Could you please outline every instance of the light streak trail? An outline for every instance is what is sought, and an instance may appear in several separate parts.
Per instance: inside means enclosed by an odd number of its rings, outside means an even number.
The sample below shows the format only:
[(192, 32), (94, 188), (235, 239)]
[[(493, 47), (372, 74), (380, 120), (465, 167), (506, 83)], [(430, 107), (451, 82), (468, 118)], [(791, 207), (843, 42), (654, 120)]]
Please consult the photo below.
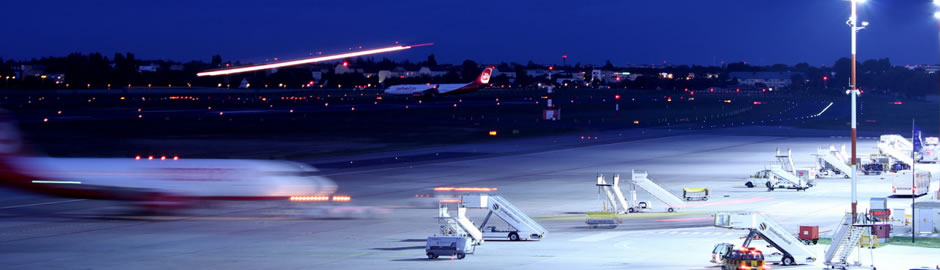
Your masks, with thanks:
[(196, 73), (198, 77), (214, 76), (224, 75), (270, 69), (327, 61), (335, 60), (352, 57), (376, 54), (406, 50), (415, 47), (433, 45), (433, 43), (424, 43), (426, 44), (408, 45), (402, 45), (390, 47), (366, 50), (340, 54), (301, 59), (269, 64), (258, 65), (218, 70)]

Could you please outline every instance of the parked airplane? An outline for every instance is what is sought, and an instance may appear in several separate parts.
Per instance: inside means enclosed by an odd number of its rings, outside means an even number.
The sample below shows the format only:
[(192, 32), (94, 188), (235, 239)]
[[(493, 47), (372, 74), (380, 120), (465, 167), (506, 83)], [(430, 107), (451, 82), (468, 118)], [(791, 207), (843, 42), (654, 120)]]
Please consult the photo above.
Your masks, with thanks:
[(399, 95), (431, 96), (444, 95), (449, 95), (466, 93), (478, 90), (484, 85), (488, 84), (492, 73), (495, 67), (491, 65), (484, 69), (483, 71), (475, 81), (464, 84), (423, 84), (401, 85), (392, 86), (384, 91), (386, 94)]
[(185, 207), (198, 200), (261, 200), (327, 198), (336, 191), (336, 184), (327, 178), (313, 175), (317, 170), (305, 164), (283, 161), (224, 159), (182, 159), (177, 157), (155, 156), (119, 158), (61, 158), (28, 156), (18, 132), (9, 114), (0, 112), (0, 184), (29, 191), (56, 196), (90, 199), (132, 201), (137, 205), (152, 210)]

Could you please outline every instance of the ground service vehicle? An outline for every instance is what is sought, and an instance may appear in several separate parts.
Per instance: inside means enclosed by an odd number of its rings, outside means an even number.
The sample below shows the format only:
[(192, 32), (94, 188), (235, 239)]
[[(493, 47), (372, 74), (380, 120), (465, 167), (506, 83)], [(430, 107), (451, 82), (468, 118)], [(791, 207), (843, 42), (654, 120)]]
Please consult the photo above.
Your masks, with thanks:
[(863, 167), (863, 173), (866, 175), (880, 175), (883, 171), (884, 173), (884, 165), (880, 163), (868, 163), (870, 164), (865, 164)]
[(683, 188), (683, 197), (687, 201), (691, 201), (696, 200), (705, 201), (709, 200), (710, 192), (707, 188)]
[[(597, 228), (602, 227), (611, 229), (615, 228), (620, 224), (622, 224), (622, 220), (616, 213), (612, 212), (587, 212), (585, 223), (593, 228)], [(486, 233), (484, 231), (484, 236)]]
[(937, 151), (940, 150), (940, 138), (936, 137), (927, 137), (924, 141), (924, 146), (921, 150), (921, 162), (928, 163), (935, 163), (938, 161), (938, 157), (940, 157), (940, 152)]
[(716, 244), (712, 252), (712, 255), (710, 261), (715, 264), (724, 264), (723, 258), (726, 254), (730, 253), (734, 246), (733, 244), (727, 243), (720, 243)]
[(917, 170), (913, 180), (910, 170), (904, 170), (897, 173), (892, 181), (892, 195), (920, 196), (925, 195), (929, 192), (931, 179), (931, 173), (927, 171)]
[(461, 259), (465, 258), (466, 254), (472, 254), (474, 250), (474, 247), (470, 238), (462, 236), (433, 236), (427, 238), (426, 247), (426, 254), (429, 259), (435, 259), (441, 256), (454, 256), (458, 259)]
[(757, 270), (770, 269), (765, 264), (764, 257), (761, 251), (754, 248), (744, 248), (740, 249), (733, 249), (724, 256), (723, 259), (722, 270)]
[(749, 176), (745, 184), (746, 187), (751, 188), (752, 188), (756, 186), (769, 181), (771, 177), (774, 177), (770, 174), (770, 170), (761, 170), (754, 174)]

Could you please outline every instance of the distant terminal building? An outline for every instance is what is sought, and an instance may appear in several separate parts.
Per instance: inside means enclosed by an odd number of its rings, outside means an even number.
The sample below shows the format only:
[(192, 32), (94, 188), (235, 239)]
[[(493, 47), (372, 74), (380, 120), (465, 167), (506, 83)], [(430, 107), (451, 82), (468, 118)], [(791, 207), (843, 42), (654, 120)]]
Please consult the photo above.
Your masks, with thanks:
[(443, 76), (447, 73), (447, 70), (437, 67), (428, 67), (424, 66), (426, 67), (421, 67), (416, 73), (417, 76), (440, 77)]
[(513, 79), (517, 76), (514, 70), (507, 68), (499, 69), (498, 67), (497, 69), (493, 71), (492, 77), (497, 77), (501, 75), (505, 75), (508, 78)]
[(737, 80), (738, 84), (748, 86), (756, 86), (761, 85), (773, 88), (788, 88), (792, 83), (792, 77), (795, 75), (806, 77), (800, 72), (731, 72), (728, 76), (732, 79)]
[(160, 66), (159, 64), (155, 63), (149, 63), (151, 64), (144, 65), (140, 65), (138, 68), (138, 72), (156, 72), (159, 70)]
[(14, 66), (12, 69), (14, 72), (20, 75), (19, 77), (23, 79), (27, 77), (39, 77), (46, 73), (46, 67), (43, 65), (20, 65), (18, 66)]

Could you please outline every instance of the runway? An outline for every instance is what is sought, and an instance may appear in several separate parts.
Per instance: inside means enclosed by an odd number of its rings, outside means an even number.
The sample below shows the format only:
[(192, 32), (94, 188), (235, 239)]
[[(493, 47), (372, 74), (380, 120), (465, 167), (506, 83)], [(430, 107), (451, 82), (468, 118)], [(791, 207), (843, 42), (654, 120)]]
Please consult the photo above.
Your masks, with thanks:
[[(114, 202), (50, 198), (3, 191), (0, 212), (0, 264), (13, 269), (157, 269), (178, 268), (317, 269), (430, 269), (442, 267), (458, 269), (567, 269), (715, 269), (708, 261), (714, 243), (737, 241), (748, 233), (712, 227), (711, 214), (717, 211), (761, 211), (796, 233), (798, 225), (819, 225), (822, 231), (833, 229), (849, 206), (849, 181), (841, 178), (819, 179), (816, 187), (804, 192), (744, 188), (744, 179), (774, 160), (774, 150), (791, 148), (797, 168), (813, 166), (817, 147), (848, 143), (847, 138), (803, 137), (793, 131), (776, 136), (748, 136), (727, 128), (673, 136), (644, 136), (595, 144), (571, 145), (552, 150), (536, 145), (541, 139), (511, 140), (480, 145), (448, 146), (424, 149), (415, 152), (453, 151), (453, 147), (474, 147), (480, 155), (323, 170), (323, 174), (335, 180), (342, 193), (353, 196), (351, 205), (335, 206), (359, 213), (368, 212), (369, 218), (325, 218), (314, 213), (325, 207), (276, 202), (226, 203), (185, 211), (185, 215), (141, 216), (128, 213), (126, 207)], [(424, 255), (424, 238), (438, 232), (436, 207), (414, 207), (422, 202), (414, 197), (438, 186), (499, 187), (498, 192), (550, 230), (545, 240), (526, 242), (488, 241), (464, 260), (427, 260)], [(584, 225), (584, 212), (601, 210), (601, 203), (594, 182), (597, 173), (620, 173), (627, 177), (632, 169), (647, 170), (654, 181), (676, 195), (685, 187), (707, 187), (714, 192), (710, 201), (693, 203), (675, 213), (665, 213), (661, 202), (640, 191), (640, 200), (652, 200), (654, 209), (647, 213), (628, 215), (617, 229), (592, 229)], [(859, 176), (859, 209), (866, 209), (869, 197), (889, 195), (891, 183), (876, 176)], [(888, 263), (895, 253), (912, 254), (903, 247), (879, 248), (876, 263)], [(913, 256), (903, 263), (914, 265), (933, 265), (936, 256)], [(874, 152), (875, 139), (860, 140), (859, 154)], [(470, 210), (470, 218), (478, 222), (486, 212)], [(822, 266), (778, 267), (786, 269), (817, 269)], [(892, 201), (892, 207), (903, 207), (903, 202)]]

